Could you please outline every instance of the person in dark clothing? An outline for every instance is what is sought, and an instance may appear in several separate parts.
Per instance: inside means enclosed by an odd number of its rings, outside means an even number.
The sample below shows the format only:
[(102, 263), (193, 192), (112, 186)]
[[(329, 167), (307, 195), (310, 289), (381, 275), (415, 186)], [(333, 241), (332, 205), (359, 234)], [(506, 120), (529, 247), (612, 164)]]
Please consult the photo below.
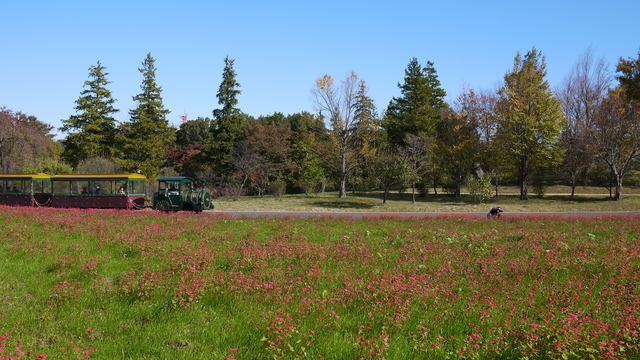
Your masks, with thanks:
[(490, 210), (491, 211), (487, 214), (487, 218), (491, 219), (492, 218), (497, 217), (501, 217), (501, 215), (503, 211), (501, 207), (495, 207)]

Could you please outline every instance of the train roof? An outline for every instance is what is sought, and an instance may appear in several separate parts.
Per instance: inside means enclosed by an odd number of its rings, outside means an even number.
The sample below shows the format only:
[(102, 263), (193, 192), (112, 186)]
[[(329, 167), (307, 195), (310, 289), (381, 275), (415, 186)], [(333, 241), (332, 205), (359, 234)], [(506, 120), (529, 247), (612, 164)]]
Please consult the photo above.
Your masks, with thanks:
[(193, 178), (185, 176), (174, 176), (172, 177), (164, 177), (158, 178), (158, 181), (177, 182), (184, 182), (188, 181), (192, 182), (194, 181)]
[(138, 181), (142, 181), (146, 180), (146, 176), (139, 174), (62, 174), (50, 176), (52, 180), (121, 180)]
[(50, 180), (51, 176), (47, 174), (0, 174), (0, 179), (11, 180), (24, 180), (43, 181)]

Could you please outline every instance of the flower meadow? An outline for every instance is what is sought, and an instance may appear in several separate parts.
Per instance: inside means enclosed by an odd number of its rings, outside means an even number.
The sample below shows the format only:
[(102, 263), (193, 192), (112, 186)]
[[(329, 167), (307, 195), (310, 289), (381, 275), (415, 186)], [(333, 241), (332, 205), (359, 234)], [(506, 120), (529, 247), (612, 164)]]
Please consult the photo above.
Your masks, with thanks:
[(216, 213), (171, 213), (7, 207), (0, 207), (0, 359), (359, 359), (640, 359), (640, 217), (631, 215), (583, 217), (509, 216), (492, 220), (456, 215), (406, 218), (379, 216), (360, 219), (323, 217), (307, 218), (232, 218)]

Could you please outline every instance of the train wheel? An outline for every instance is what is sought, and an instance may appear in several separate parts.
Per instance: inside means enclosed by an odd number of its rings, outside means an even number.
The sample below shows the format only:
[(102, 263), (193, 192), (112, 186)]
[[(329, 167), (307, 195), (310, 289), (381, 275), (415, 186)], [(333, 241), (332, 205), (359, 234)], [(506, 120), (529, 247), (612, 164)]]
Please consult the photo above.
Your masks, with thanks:
[(163, 212), (167, 212), (170, 210), (170, 206), (167, 201), (162, 200), (160, 201), (158, 201), (156, 205), (156, 209)]
[(188, 204), (184, 204), (182, 208), (183, 211), (194, 211), (194, 209), (192, 205), (187, 203)]

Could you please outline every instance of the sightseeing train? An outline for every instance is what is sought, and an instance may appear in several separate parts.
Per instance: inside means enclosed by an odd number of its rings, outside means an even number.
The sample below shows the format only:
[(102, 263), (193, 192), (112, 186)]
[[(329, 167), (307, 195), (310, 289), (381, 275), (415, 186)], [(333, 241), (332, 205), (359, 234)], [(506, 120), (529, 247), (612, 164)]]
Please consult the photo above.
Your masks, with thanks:
[[(31, 206), (65, 208), (145, 209), (145, 185), (146, 177), (139, 174), (71, 174), (57, 175), (35, 174), (0, 174), (0, 205), (19, 206)], [(204, 187), (205, 181), (201, 181), (202, 185), (200, 189), (196, 189), (194, 179), (187, 177), (163, 177), (158, 179), (158, 191), (153, 194), (152, 208), (162, 211), (177, 211), (181, 210), (199, 212), (214, 208), (211, 197)]]

